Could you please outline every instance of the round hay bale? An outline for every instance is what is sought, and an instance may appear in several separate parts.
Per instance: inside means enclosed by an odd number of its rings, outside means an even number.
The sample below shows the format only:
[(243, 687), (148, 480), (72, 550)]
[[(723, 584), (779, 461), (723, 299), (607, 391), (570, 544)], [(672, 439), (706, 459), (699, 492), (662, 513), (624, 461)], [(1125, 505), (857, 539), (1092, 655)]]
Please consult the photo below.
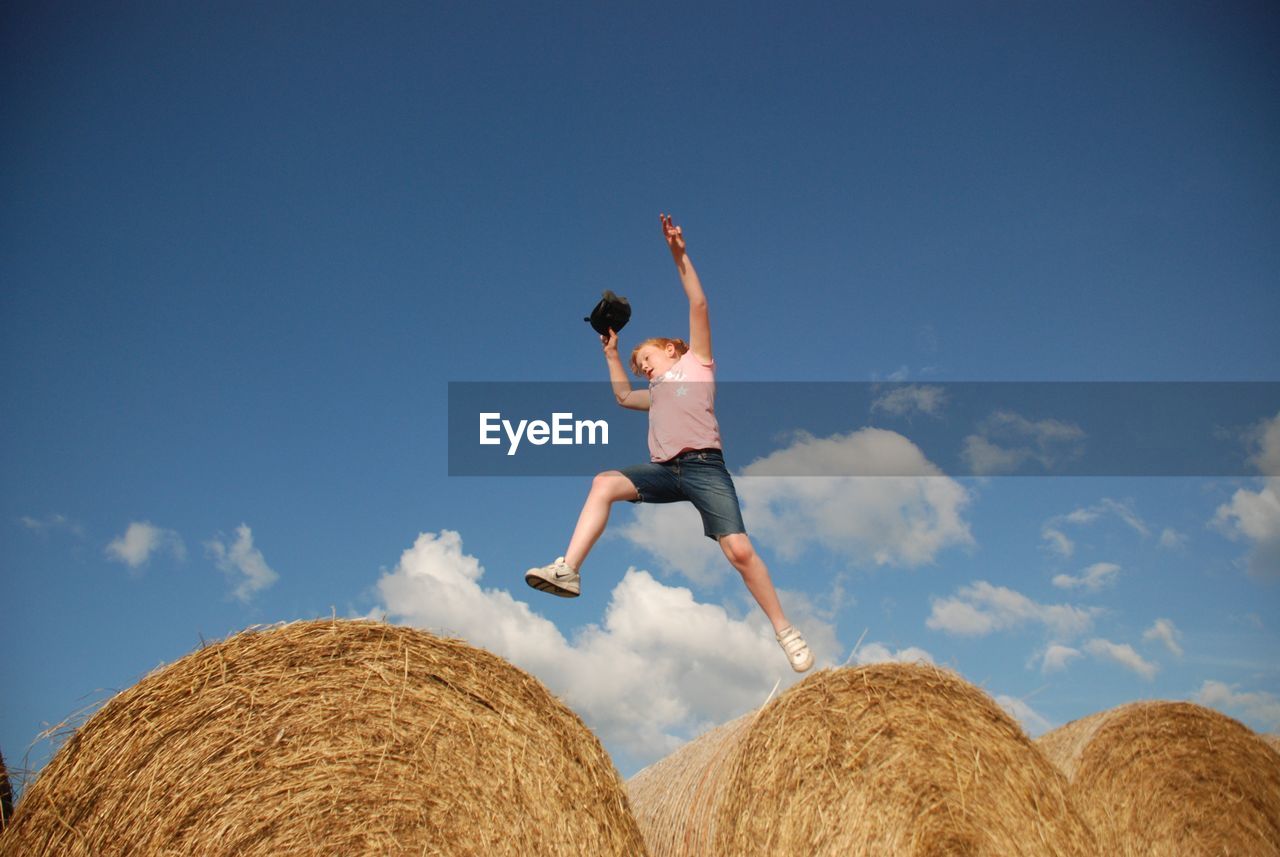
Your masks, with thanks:
[(13, 809), (12, 790), (2, 753), (0, 753), (0, 831), (4, 830), (7, 825)]
[(114, 697), (66, 742), (26, 793), (0, 843), (4, 855), (196, 855), (367, 854), (638, 855), (644, 848), (615, 768), (594, 735), (535, 679), (489, 652), (409, 628), (377, 623), (323, 620), (248, 631), (190, 654)]
[(927, 855), (960, 854), (984, 857), (1019, 855), (1076, 855), (1094, 857), (1098, 853), (1093, 836), (1068, 797), (1066, 780), (1039, 754), (1017, 724), (987, 695), (948, 671), (921, 664), (880, 664), (817, 672), (760, 710), (719, 727), (637, 774), (627, 784), (633, 807), (652, 857), (723, 855)]
[(1216, 711), (1186, 702), (1143, 702), (1129, 704), (1074, 721), (1038, 739), (1041, 751), (1067, 775), (1077, 803), (1094, 829), (1104, 853), (1131, 855), (1280, 855), (1280, 757), (1247, 727)]

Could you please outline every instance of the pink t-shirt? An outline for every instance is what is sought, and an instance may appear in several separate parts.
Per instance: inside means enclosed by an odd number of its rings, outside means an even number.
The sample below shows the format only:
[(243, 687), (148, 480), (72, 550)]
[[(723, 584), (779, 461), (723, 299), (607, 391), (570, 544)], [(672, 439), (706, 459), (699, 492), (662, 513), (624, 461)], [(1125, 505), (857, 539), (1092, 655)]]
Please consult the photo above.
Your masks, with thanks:
[(715, 363), (704, 364), (689, 350), (664, 374), (650, 381), (649, 438), (651, 461), (668, 461), (685, 449), (722, 448), (720, 434), (714, 410), (715, 385), (714, 378)]

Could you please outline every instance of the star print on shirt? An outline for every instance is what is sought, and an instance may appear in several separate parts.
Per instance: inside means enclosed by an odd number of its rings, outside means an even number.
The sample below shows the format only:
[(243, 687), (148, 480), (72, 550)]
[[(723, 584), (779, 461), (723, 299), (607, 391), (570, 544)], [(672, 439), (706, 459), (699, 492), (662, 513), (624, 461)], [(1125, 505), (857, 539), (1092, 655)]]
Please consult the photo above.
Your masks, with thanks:
[(678, 397), (683, 397), (687, 395), (688, 391), (686, 387), (682, 385), (676, 389), (675, 394)]

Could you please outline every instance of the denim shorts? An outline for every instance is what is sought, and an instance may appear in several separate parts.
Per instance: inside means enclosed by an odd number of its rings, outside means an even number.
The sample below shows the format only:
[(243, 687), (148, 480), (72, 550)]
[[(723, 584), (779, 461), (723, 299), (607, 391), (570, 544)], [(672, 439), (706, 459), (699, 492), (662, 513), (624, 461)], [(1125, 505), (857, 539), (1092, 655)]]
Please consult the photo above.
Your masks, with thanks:
[(721, 451), (716, 448), (687, 451), (666, 462), (653, 462), (622, 468), (621, 472), (633, 483), (640, 497), (632, 502), (661, 503), (689, 501), (696, 507), (702, 518), (705, 536), (718, 541), (721, 536), (746, 532), (736, 492)]

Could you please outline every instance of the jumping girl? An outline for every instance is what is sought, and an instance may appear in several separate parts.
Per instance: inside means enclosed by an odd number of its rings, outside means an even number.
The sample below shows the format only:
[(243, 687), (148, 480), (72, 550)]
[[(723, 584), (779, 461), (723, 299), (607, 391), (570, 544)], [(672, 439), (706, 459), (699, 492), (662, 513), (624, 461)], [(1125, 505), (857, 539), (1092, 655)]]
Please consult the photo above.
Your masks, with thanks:
[(621, 407), (649, 412), (650, 462), (596, 474), (565, 554), (546, 566), (528, 570), (524, 579), (533, 588), (566, 598), (580, 595), (580, 566), (606, 526), (612, 504), (617, 501), (660, 503), (691, 501), (701, 514), (705, 535), (716, 540), (771, 623), (793, 669), (803, 673), (815, 660), (801, 633), (786, 620), (767, 568), (746, 534), (735, 488), (723, 459), (721, 439), (714, 408), (714, 370), (707, 300), (688, 254), (682, 232), (665, 213), (661, 217), (663, 233), (677, 267), (689, 304), (690, 331), (688, 344), (679, 339), (649, 338), (633, 349), (630, 362), (632, 372), (649, 380), (648, 390), (634, 390), (619, 357), (617, 333), (613, 330), (601, 338), (615, 397)]

